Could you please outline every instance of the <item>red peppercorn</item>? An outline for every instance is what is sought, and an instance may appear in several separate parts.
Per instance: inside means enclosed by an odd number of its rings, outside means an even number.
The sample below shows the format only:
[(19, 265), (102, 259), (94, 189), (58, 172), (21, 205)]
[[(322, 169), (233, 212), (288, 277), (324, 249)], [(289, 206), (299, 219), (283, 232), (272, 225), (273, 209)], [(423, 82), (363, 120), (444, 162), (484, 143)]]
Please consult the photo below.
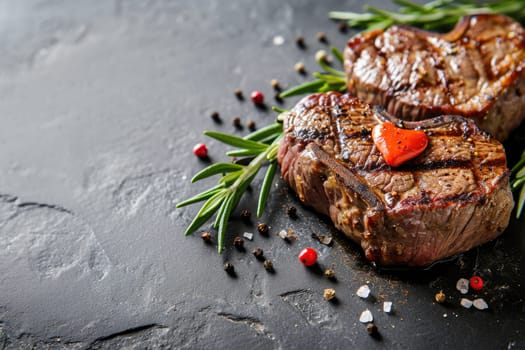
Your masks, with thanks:
[(472, 278), (471, 276), (469, 283), (471, 288), (474, 290), (478, 291), (482, 289), (484, 285), (483, 279), (481, 277), (477, 276), (473, 276)]
[(201, 158), (203, 158), (207, 156), (208, 152), (207, 146), (203, 143), (199, 143), (195, 145), (193, 149), (193, 154), (198, 157)]
[(258, 91), (255, 91), (251, 93), (251, 99), (254, 104), (258, 105), (262, 105), (264, 102), (264, 96), (262, 92)]
[(298, 257), (300, 262), (304, 265), (307, 266), (311, 266), (315, 264), (317, 260), (318, 255), (315, 249), (308, 247), (301, 251)]

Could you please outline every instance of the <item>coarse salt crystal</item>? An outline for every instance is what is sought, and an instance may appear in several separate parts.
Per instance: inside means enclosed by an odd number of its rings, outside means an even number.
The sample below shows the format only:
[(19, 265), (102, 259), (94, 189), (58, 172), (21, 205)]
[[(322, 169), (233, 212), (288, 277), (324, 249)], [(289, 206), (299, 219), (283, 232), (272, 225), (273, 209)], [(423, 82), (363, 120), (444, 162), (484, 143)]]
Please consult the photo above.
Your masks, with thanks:
[(278, 234), (280, 238), (285, 240), (288, 239), (288, 232), (285, 230), (281, 230)]
[(367, 286), (369, 285), (363, 285), (357, 290), (356, 294), (360, 297), (364, 299), (368, 298), (368, 297), (370, 293), (370, 288)]
[(469, 280), (465, 279), (466, 278), (462, 278), (458, 280), (456, 284), (456, 289), (462, 294), (467, 294), (469, 289)]
[(465, 308), (470, 308), (473, 304), (474, 303), (470, 300), (465, 298), (462, 298), (460, 302), (461, 305)]
[(277, 46), (281, 46), (280, 45), (284, 44), (285, 40), (283, 36), (279, 35), (277, 35), (273, 37), (273, 44)]
[(253, 233), (248, 232), (244, 232), (243, 235), (243, 237), (249, 240), (252, 240), (253, 238)]
[(479, 299), (475, 299), (473, 302), (474, 307), (480, 310), (488, 309), (488, 304), (481, 298), (477, 298)]
[(359, 320), (362, 323), (369, 323), (373, 321), (373, 316), (370, 310), (367, 309), (361, 313)]
[(383, 311), (386, 313), (390, 313), (392, 310), (392, 302), (388, 301), (385, 301), (383, 304)]

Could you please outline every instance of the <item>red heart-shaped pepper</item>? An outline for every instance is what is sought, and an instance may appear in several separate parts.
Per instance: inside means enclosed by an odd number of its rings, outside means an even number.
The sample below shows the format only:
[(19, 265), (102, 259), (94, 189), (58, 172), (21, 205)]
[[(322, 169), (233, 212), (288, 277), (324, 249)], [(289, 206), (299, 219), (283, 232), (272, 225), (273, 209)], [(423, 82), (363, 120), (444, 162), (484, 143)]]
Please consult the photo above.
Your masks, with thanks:
[(386, 122), (377, 125), (373, 128), (372, 135), (373, 140), (376, 146), (382, 155), (386, 163), (391, 166), (396, 167), (409, 160), (414, 158), (422, 153), (428, 145), (428, 137), (423, 131), (398, 128), (390, 122)]

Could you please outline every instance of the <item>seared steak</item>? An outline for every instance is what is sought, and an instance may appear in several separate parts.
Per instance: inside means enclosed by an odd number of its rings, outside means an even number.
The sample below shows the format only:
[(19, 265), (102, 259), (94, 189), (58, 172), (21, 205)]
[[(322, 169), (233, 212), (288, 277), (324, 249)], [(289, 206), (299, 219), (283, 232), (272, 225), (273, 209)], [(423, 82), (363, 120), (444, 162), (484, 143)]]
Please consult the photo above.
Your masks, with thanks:
[[(449, 257), (491, 240), (501, 234), (508, 224), (513, 204), (513, 199), (509, 187), (505, 152), (500, 142), (478, 128), (473, 120), (455, 116), (442, 116), (418, 122), (402, 122), (379, 109), (363, 103), (352, 96), (332, 92), (308, 96), (289, 112), (284, 114), (284, 136), (279, 147), (278, 159), (281, 165), (282, 176), (297, 193), (301, 201), (331, 218), (336, 227), (362, 246), (367, 258), (382, 265), (400, 265), (423, 266), (444, 258)], [(372, 140), (371, 131), (374, 126), (387, 120), (396, 125), (402, 124), (404, 128), (424, 130), (428, 136), (428, 146), (422, 154), (394, 169), (387, 165)]]
[(390, 113), (403, 120), (420, 120), (441, 115), (452, 114), (473, 118), (481, 128), (500, 140), (506, 139), (510, 131), (516, 128), (525, 117), (525, 33), (520, 24), (503, 15), (474, 15), (463, 18), (451, 32), (444, 34), (433, 33), (406, 26), (395, 26), (385, 31), (377, 30), (359, 35), (349, 40), (344, 52), (348, 91), (365, 102), (382, 106)]

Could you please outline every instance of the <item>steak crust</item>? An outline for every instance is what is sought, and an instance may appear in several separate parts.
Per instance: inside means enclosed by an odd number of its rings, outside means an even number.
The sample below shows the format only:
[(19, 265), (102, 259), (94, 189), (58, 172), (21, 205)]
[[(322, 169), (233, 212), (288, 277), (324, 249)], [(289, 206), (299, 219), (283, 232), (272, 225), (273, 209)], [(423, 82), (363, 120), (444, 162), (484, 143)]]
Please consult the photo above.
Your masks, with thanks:
[[(331, 218), (335, 226), (363, 248), (366, 258), (382, 265), (426, 266), (436, 261), (458, 254), (495, 238), (504, 231), (509, 222), (513, 201), (509, 186), (505, 152), (501, 143), (479, 128), (473, 120), (457, 116), (442, 116), (418, 122), (403, 122), (380, 109), (361, 102), (356, 98), (335, 92), (310, 95), (301, 101), (289, 112), (284, 113), (284, 136), (279, 146), (278, 159), (283, 177), (303, 202)], [(387, 165), (372, 141), (371, 132), (374, 126), (387, 120), (404, 128), (425, 130), (429, 138), (428, 146), (422, 154), (396, 168)]]
[(344, 64), (347, 77), (348, 92), (367, 103), (384, 106), (389, 113), (406, 120), (420, 120), (442, 115), (454, 114), (474, 119), (480, 127), (502, 141), (525, 119), (525, 32), (521, 25), (510, 18), (502, 15), (487, 15), (465, 16), (450, 33), (440, 34), (405, 26), (394, 26), (385, 31), (377, 30), (359, 35), (349, 40), (344, 51)]

